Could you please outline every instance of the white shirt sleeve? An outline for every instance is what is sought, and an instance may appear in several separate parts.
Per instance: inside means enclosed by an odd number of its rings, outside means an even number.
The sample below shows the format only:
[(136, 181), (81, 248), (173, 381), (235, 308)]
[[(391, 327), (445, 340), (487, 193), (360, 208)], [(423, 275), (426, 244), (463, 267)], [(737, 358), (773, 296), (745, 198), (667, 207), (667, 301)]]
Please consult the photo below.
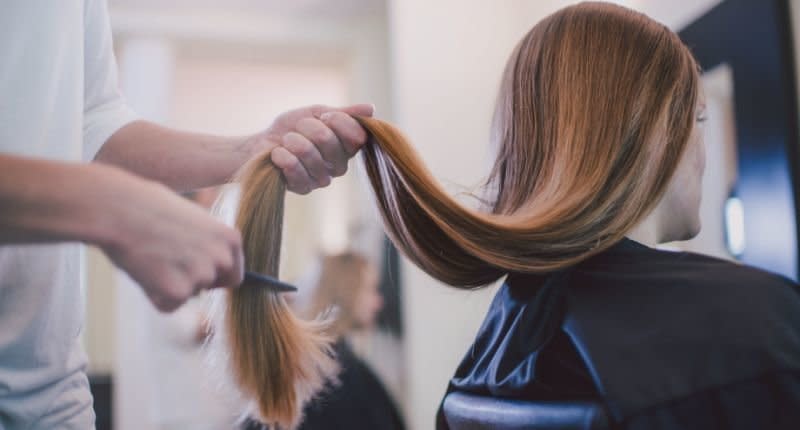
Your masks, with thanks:
[(118, 86), (117, 67), (113, 51), (111, 31), (106, 0), (85, 0), (84, 19), (84, 112), (83, 123), (84, 161), (91, 161), (109, 137), (123, 126), (138, 118), (136, 114), (127, 106)]

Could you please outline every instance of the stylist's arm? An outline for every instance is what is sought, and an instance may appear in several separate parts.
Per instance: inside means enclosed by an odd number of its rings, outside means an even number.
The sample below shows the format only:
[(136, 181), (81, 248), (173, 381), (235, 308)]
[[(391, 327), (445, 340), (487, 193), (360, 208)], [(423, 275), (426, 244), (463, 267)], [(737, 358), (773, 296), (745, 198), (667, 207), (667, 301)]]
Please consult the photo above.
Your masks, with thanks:
[(120, 129), (107, 140), (91, 164), (76, 164), (0, 155), (0, 243), (80, 241), (98, 246), (139, 284), (156, 307), (163, 311), (173, 310), (202, 289), (218, 286), (237, 286), (243, 277), (243, 260), (240, 235), (237, 231), (221, 223), (174, 192), (224, 183), (250, 158), (264, 151), (271, 151), (273, 161), (284, 173), (289, 190), (302, 194), (330, 184), (331, 178), (345, 174), (348, 161), (366, 141), (366, 134), (350, 115), (372, 115), (372, 107), (367, 104), (340, 109), (315, 106), (291, 111), (282, 115), (265, 131), (246, 137), (220, 137), (174, 130), (143, 121), (135, 121)]

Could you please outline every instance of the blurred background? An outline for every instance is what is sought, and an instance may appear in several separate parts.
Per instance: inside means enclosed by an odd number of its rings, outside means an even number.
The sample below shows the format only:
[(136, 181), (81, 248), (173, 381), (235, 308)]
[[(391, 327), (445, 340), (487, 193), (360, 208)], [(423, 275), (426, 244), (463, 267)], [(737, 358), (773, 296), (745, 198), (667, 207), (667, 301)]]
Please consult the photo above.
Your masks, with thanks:
[[(246, 134), (263, 129), (282, 111), (309, 104), (343, 105), (358, 102), (375, 103), (377, 116), (398, 124), (414, 142), (431, 169), (452, 192), (476, 189), (490, 165), (489, 125), (501, 71), (516, 42), (541, 18), (572, 1), (548, 0), (109, 0), (121, 86), (131, 106), (142, 116), (171, 126), (219, 134)], [(410, 429), (430, 429), (447, 382), (474, 336), (496, 288), (466, 293), (444, 287), (396, 255), (387, 243), (356, 162), (347, 175), (328, 188), (304, 197), (289, 196), (281, 277), (300, 284), (299, 304), (309, 300), (303, 286), (315, 283), (322, 255), (355, 250), (378, 268), (383, 304), (376, 328), (353, 338), (353, 349), (379, 376)], [(85, 337), (96, 394), (98, 429), (139, 430), (185, 428), (192, 415), (225, 416), (229, 409), (203, 370), (200, 342), (206, 326), (202, 298), (173, 315), (157, 314), (139, 291), (96, 250), (88, 249), (86, 261), (87, 321)], [(703, 234), (691, 242), (669, 245), (730, 258), (743, 255), (745, 244), (742, 204), (733, 199), (740, 167), (734, 99), (734, 67), (714, 64), (705, 76), (709, 108)], [(723, 2), (716, 0), (633, 0), (616, 2), (640, 10), (676, 30), (684, 28)], [(796, 237), (794, 219), (777, 219), (770, 234)], [(787, 264), (774, 269), (796, 278), (796, 248), (790, 250)], [(190, 197), (207, 206), (217, 191), (208, 190)]]

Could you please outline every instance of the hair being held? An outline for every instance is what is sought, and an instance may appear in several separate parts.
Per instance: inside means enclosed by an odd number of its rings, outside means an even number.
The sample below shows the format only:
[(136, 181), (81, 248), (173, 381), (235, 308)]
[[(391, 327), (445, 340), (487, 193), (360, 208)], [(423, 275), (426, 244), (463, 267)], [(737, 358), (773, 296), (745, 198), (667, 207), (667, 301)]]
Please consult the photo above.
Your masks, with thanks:
[[(245, 284), (227, 292), (216, 320), (221, 324), (213, 339), (213, 353), (225, 360), (229, 375), (244, 398), (252, 403), (246, 414), (266, 424), (283, 429), (291, 429), (299, 425), (303, 405), (333, 377), (338, 369), (330, 347), (333, 340), (328, 334), (328, 322), (323, 320), (305, 321), (295, 316), (281, 294), (262, 287)], [(241, 198), (236, 217), (236, 226), (241, 230), (246, 270), (277, 276), (279, 271), (285, 183), (279, 170), (272, 165), (269, 153), (265, 153), (244, 166), (238, 176), (241, 188)]]
[(546, 272), (566, 268), (612, 246), (649, 214), (663, 196), (685, 149), (694, 124), (700, 74), (694, 58), (675, 33), (644, 15), (613, 4), (588, 2), (562, 9), (536, 25), (522, 40), (510, 58), (502, 81), (494, 123), (494, 136), (499, 150), (488, 182), (496, 192), (489, 213), (464, 208), (444, 192), (397, 128), (372, 118), (358, 119), (373, 137), (361, 154), (388, 234), (404, 255), (433, 277), (456, 287), (475, 288), (491, 283), (509, 272)]
[[(616, 244), (657, 205), (669, 183), (686, 148), (694, 122), (699, 82), (698, 68), (690, 52), (672, 31), (643, 15), (619, 6), (603, 3), (583, 3), (560, 10), (537, 24), (516, 48), (507, 65), (500, 90), (494, 124), (498, 154), (488, 181), (496, 193), (489, 212), (464, 207), (443, 190), (399, 130), (378, 119), (357, 118), (371, 136), (361, 155), (388, 235), (403, 254), (427, 273), (452, 286), (477, 289), (510, 272), (547, 272), (569, 267)], [(246, 398), (253, 400), (256, 416), (266, 423), (291, 428), (299, 422), (302, 405), (335, 373), (324, 323), (299, 321), (278, 294), (246, 285), (227, 294), (221, 348), (228, 353), (233, 378)], [(247, 269), (277, 276), (278, 270), (284, 187), (282, 178), (265, 153), (241, 170), (242, 196), (236, 223), (243, 235)]]

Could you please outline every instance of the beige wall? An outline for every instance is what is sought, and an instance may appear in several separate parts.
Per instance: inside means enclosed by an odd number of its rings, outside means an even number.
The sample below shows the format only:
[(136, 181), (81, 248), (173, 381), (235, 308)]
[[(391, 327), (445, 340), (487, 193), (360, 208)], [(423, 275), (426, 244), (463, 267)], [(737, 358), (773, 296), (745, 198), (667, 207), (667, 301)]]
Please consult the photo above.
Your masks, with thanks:
[(114, 267), (103, 253), (96, 248), (88, 247), (85, 255), (86, 261), (87, 305), (86, 318), (87, 324), (84, 332), (87, 354), (90, 358), (89, 372), (99, 374), (109, 374), (113, 371), (115, 356), (115, 350), (113, 340), (115, 336), (115, 325), (113, 321), (113, 304), (116, 300), (116, 291), (113, 280)]
[[(395, 114), (399, 124), (412, 140), (431, 169), (453, 192), (460, 189), (453, 184), (469, 187), (477, 185), (489, 166), (488, 129), (500, 76), (506, 59), (517, 41), (529, 26), (520, 11), (527, 1), (508, 1), (498, 2), (451, 0), (396, 0), (390, 6)], [(449, 378), (472, 339), (486, 310), (494, 289), (472, 293), (460, 292), (443, 286), (409, 264), (404, 264), (404, 311), (409, 392), (408, 397), (409, 424), (412, 429), (433, 429), (434, 416)]]

